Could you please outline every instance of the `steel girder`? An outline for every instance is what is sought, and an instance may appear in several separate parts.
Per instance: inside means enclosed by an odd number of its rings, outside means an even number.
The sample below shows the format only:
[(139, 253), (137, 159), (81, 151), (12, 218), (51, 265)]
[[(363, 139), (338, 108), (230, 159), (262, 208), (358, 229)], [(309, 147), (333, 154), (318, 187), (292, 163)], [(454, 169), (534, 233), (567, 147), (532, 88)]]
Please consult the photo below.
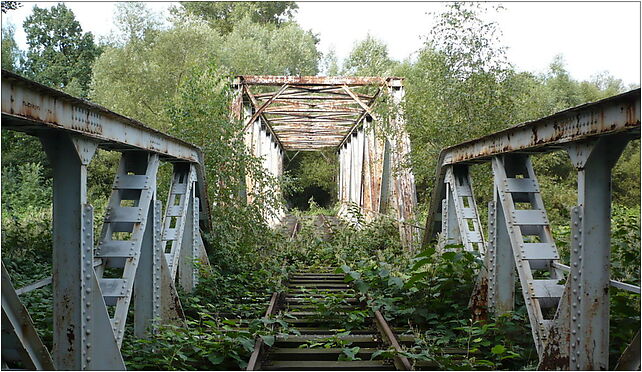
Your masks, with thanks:
[[(134, 324), (134, 337), (148, 337), (158, 323), (181, 323), (183, 315), (175, 285), (177, 265), (181, 284), (186, 291), (191, 290), (197, 281), (194, 258), (208, 264), (200, 229), (209, 230), (209, 213), (201, 153), (198, 148), (98, 106), (3, 71), (2, 128), (22, 131), (40, 138), (53, 169), (53, 277), (14, 291), (3, 268), (3, 337), (15, 341), (7, 356), (20, 355), (22, 365), (31, 368), (87, 370), (118, 370), (126, 368), (120, 352), (130, 301), (135, 301)], [(93, 208), (87, 201), (87, 179), (88, 167), (98, 147), (122, 152), (98, 245), (94, 247), (94, 223)], [(46, 348), (42, 348), (17, 295), (49, 284), (53, 285), (53, 347), (49, 363)], [(173, 225), (162, 220), (162, 203), (156, 199), (156, 172), (160, 160), (171, 161), (175, 166), (174, 179), (181, 179), (182, 186), (172, 187), (165, 220), (176, 217), (181, 221), (180, 228), (172, 232)], [(166, 262), (163, 241), (171, 232), (183, 249), (173, 251), (179, 259), (170, 256), (173, 264)], [(178, 194), (182, 194), (177, 209), (172, 204)]]
[[(441, 154), (437, 185), (434, 190), (424, 243), (432, 241), (435, 237), (437, 222), (441, 222), (442, 236), (448, 238), (457, 237), (452, 227), (464, 222), (463, 213), (457, 214), (450, 180), (453, 168), (486, 161), (492, 161), (494, 176), (494, 201), (489, 204), (488, 237), (484, 269), (480, 272), (480, 280), (472, 304), (487, 306), (498, 315), (513, 308), (515, 272), (519, 278), (529, 315), (534, 339), (540, 358), (539, 369), (608, 369), (608, 290), (611, 285), (640, 294), (639, 287), (609, 279), (611, 182), (611, 170), (629, 140), (639, 138), (640, 122), (640, 89), (562, 112), (552, 116), (446, 149)], [(578, 172), (578, 205), (571, 210), (571, 267), (559, 263), (559, 256), (551, 235), (538, 184), (528, 154), (553, 151), (565, 148)], [(622, 363), (639, 364), (639, 352), (633, 351), (622, 357)], [(549, 272), (544, 279), (542, 272)]]

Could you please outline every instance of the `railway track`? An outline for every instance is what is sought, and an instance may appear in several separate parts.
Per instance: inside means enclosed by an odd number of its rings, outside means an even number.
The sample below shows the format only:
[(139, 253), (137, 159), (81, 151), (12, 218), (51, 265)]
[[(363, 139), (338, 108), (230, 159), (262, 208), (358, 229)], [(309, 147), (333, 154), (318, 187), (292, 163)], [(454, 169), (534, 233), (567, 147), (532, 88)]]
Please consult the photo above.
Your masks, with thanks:
[[(287, 322), (288, 327), (278, 331), (272, 347), (267, 347), (261, 338), (257, 338), (254, 352), (246, 370), (432, 370), (439, 367), (436, 363), (419, 361), (411, 362), (399, 352), (415, 344), (415, 336), (408, 328), (391, 328), (381, 312), (369, 310), (360, 296), (345, 279), (345, 274), (339, 274), (334, 267), (315, 267), (300, 270), (289, 276), (285, 292), (273, 294), (265, 316), (270, 317), (278, 315)], [(314, 224), (322, 238), (330, 238), (339, 223), (338, 218), (331, 216), (318, 215), (302, 217)], [(283, 224), (284, 233), (291, 237), (295, 236), (303, 222), (295, 216), (287, 216)], [(354, 322), (355, 316), (362, 321)], [(462, 353), (456, 350), (453, 354)]]
[[(334, 273), (333, 267), (311, 271), (304, 270), (291, 275), (287, 284), (287, 291), (281, 295), (275, 294), (271, 303), (270, 316), (279, 313), (288, 323), (289, 332), (277, 336), (272, 347), (256, 351), (248, 366), (248, 370), (391, 370), (399, 369), (407, 370), (412, 368), (408, 360), (403, 357), (388, 359), (372, 356), (379, 351), (386, 351), (394, 347), (390, 337), (397, 342), (382, 316), (380, 318), (366, 310), (352, 287), (344, 281), (344, 275)], [(347, 331), (345, 321), (349, 314), (363, 314), (368, 313), (357, 326)]]

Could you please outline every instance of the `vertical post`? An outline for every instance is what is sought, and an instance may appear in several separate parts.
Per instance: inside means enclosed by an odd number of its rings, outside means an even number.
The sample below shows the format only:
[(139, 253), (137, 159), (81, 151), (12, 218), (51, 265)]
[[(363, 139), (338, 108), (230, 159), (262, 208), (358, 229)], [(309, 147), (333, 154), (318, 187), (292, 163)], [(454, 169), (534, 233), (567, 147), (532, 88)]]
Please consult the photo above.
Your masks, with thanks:
[(578, 267), (577, 278), (572, 277), (572, 287), (576, 287), (578, 293), (571, 293), (571, 319), (576, 316), (580, 322), (572, 322), (571, 333), (576, 332), (570, 349), (576, 353), (570, 357), (577, 360), (571, 363), (570, 369), (587, 370), (608, 370), (609, 338), (610, 236), (611, 228), (611, 170), (628, 142), (625, 136), (612, 135), (607, 137), (602, 137), (594, 141), (570, 144), (568, 148), (569, 155), (578, 172), (578, 214), (573, 231), (573, 239), (577, 241), (571, 253), (571, 267)]
[(495, 257), (493, 262), (494, 288), (493, 298), (494, 300), (494, 314), (499, 315), (513, 310), (514, 306), (515, 270), (515, 263), (509, 233), (507, 227), (505, 214), (499, 200), (499, 194), (495, 184), (494, 189), (495, 198), (494, 203), (495, 229), (493, 247), (494, 245)]
[(496, 205), (494, 201), (490, 201), (488, 204), (488, 237), (486, 249), (486, 254), (484, 257), (484, 262), (486, 270), (487, 280), (488, 285), (487, 290), (487, 305), (489, 312), (494, 311), (496, 303), (495, 295), (497, 286), (495, 273), (496, 267), (496, 261), (497, 257), (495, 245), (496, 231)]
[(154, 197), (151, 201), (141, 247), (140, 257), (136, 273), (136, 278), (134, 282), (134, 333), (135, 337), (142, 338), (147, 336), (153, 325), (153, 320), (160, 318), (160, 272), (161, 264), (160, 259), (162, 255), (160, 240), (161, 217), (160, 204)]
[(91, 207), (87, 205), (87, 167), (97, 148), (95, 143), (65, 134), (56, 134), (41, 137), (45, 151), (53, 168), (53, 296), (53, 347), (52, 351), (54, 364), (57, 369), (75, 370), (86, 369), (89, 362), (86, 355), (87, 337), (91, 332), (89, 310), (85, 305), (91, 297), (91, 292), (100, 289), (93, 286), (93, 235), (91, 229), (93, 225)]
[[(179, 284), (185, 292), (191, 292), (195, 285), (195, 277), (194, 273), (195, 269), (194, 262), (195, 257), (194, 252), (193, 226), (195, 222), (193, 210), (194, 206), (194, 187), (192, 187), (189, 193), (185, 195), (186, 200), (185, 201), (188, 205), (186, 210), (185, 221), (182, 238), (179, 262)], [(194, 183), (191, 179), (187, 181)]]

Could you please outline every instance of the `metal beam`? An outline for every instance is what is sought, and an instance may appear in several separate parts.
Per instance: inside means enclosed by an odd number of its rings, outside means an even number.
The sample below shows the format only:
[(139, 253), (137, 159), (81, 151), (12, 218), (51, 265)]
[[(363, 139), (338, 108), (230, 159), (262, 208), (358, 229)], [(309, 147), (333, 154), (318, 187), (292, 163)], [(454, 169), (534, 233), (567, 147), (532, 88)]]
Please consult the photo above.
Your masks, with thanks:
[(13, 363), (17, 362), (22, 364), (22, 368), (34, 370), (53, 370), (54, 366), (49, 352), (42, 342), (36, 331), (31, 318), (27, 310), (20, 301), (3, 262), (1, 268), (2, 279), (1, 283), (2, 291), (2, 360), (3, 370), (9, 367), (14, 367)]
[(576, 245), (571, 252), (571, 266), (578, 269), (576, 274), (572, 272), (573, 279), (577, 284), (577, 292), (571, 295), (575, 305), (570, 313), (580, 320), (572, 324), (572, 331), (576, 338), (571, 340), (571, 352), (577, 352), (577, 360), (569, 367), (579, 370), (608, 370), (609, 342), (609, 295), (611, 212), (611, 170), (624, 149), (628, 141), (617, 135), (600, 137), (597, 141), (575, 143), (569, 146), (568, 152), (574, 165), (578, 171), (578, 204), (582, 211), (578, 225), (573, 225), (572, 233)]
[(202, 201), (201, 227), (209, 232), (211, 224), (203, 166), (204, 156), (201, 150), (196, 146), (147, 126), (140, 122), (116, 113), (96, 104), (70, 95), (35, 82), (2, 69), (1, 93), (2, 128), (25, 132), (34, 135), (39, 135), (54, 131), (60, 131), (95, 140), (99, 147), (109, 150), (143, 150), (159, 154), (162, 159), (173, 161), (185, 161), (198, 164), (197, 171), (199, 183), (199, 196)]
[(277, 86), (285, 84), (294, 85), (343, 85), (354, 86), (377, 85), (381, 85), (386, 83), (386, 79), (379, 77), (331, 77), (309, 76), (265, 76), (243, 75), (236, 78), (241, 82), (250, 85), (258, 85)]
[(258, 119), (258, 118), (269, 105), (277, 98), (288, 88), (288, 84), (284, 84), (280, 89), (258, 108), (252, 116), (246, 123), (244, 127), (244, 131), (251, 124)]
[(98, 105), (45, 86), (2, 69), (1, 89), (2, 93), (2, 128), (18, 130), (25, 126), (70, 131), (86, 137), (95, 138), (101, 142), (101, 146), (116, 145), (122, 148), (141, 149), (176, 159), (192, 162), (201, 163), (202, 153), (198, 147), (151, 128), (133, 119), (123, 116)]

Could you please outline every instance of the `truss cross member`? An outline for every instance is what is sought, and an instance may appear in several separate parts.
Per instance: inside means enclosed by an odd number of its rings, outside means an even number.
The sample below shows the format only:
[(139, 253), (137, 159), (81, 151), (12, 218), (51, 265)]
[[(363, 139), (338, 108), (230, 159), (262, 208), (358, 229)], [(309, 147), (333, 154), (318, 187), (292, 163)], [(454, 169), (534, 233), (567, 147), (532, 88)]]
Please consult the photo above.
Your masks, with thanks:
[[(553, 238), (536, 177), (529, 156), (517, 154), (493, 157), (492, 163), (495, 182), (498, 223), (502, 220), (502, 227), (496, 227), (496, 252), (504, 252), (503, 262), (508, 261), (509, 254), (507, 251), (512, 250), (512, 255), (521, 285), (533, 336), (538, 353), (541, 357), (547, 340), (552, 321), (549, 309), (556, 309), (560, 301), (564, 287), (558, 282), (565, 277), (561, 271), (553, 267), (559, 257)], [(496, 283), (502, 287), (507, 299), (513, 283)], [(507, 270), (512, 270), (513, 265), (507, 265), (503, 274), (507, 279), (510, 275)], [(505, 303), (499, 306), (512, 307), (512, 304)], [(542, 271), (548, 274), (543, 276)]]
[(446, 197), (444, 200), (442, 208), (442, 239), (441, 243), (442, 249), (445, 245), (452, 244), (463, 244), (465, 250), (470, 251), (478, 251), (483, 257), (485, 249), (485, 244), (482, 232), (468, 167), (464, 166), (451, 167), (446, 170), (445, 181), (447, 185), (446, 190)]
[(628, 142), (628, 137), (617, 135), (611, 135), (587, 142), (581, 142), (570, 144), (567, 149), (572, 162), (578, 171), (578, 200), (580, 215), (577, 223), (572, 226), (572, 241), (571, 264), (572, 286), (570, 316), (578, 320), (571, 323), (571, 351), (570, 370), (608, 370), (609, 337), (610, 234), (611, 230), (611, 171)]
[(9, 275), (5, 267), (3, 261), (1, 266), (2, 308), (2, 369), (4, 370), (14, 366), (15, 361), (22, 365), (20, 367), (31, 370), (53, 370), (54, 366), (49, 352), (42, 342), (34, 326), (31, 318), (27, 310), (21, 302), (13, 286)]

